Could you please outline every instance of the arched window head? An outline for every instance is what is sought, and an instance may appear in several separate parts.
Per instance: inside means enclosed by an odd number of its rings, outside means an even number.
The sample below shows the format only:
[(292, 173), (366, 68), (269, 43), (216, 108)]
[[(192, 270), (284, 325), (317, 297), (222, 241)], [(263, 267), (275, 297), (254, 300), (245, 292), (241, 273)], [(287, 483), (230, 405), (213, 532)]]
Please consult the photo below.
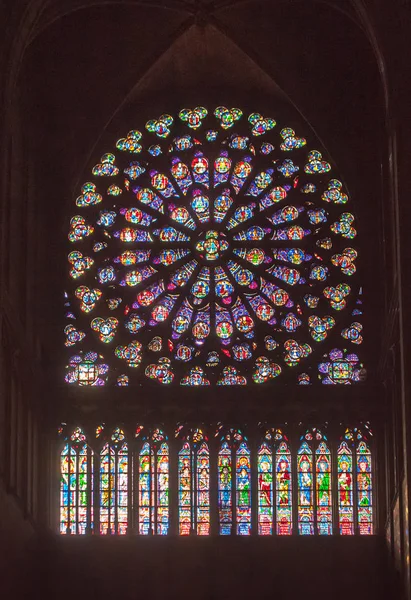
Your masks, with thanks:
[[(60, 491), (60, 534), (84, 534), (93, 527), (92, 505), (93, 483), (93, 459), (92, 452), (86, 441), (86, 436), (81, 428), (77, 427), (66, 439), (60, 455), (60, 472), (61, 476)], [(64, 434), (64, 426), (59, 429), (60, 436)]]
[(140, 535), (167, 535), (169, 526), (169, 447), (167, 441), (167, 437), (161, 429), (155, 429), (144, 432), (143, 427), (137, 427), (136, 437), (141, 437), (141, 445), (138, 456), (138, 513), (137, 518)]
[(358, 254), (355, 248), (356, 226), (348, 194), (325, 155), (313, 148), (301, 131), (277, 124), (273, 117), (255, 112), (246, 116), (240, 108), (218, 107), (214, 110), (205, 107), (185, 108), (178, 115), (160, 114), (118, 140), (115, 148), (95, 163), (75, 202), (76, 211), (70, 222), (68, 263), (70, 284), (66, 297), (66, 343), (69, 353), (65, 380), (70, 384), (83, 386), (116, 385), (121, 387), (151, 381), (163, 385), (206, 386), (259, 385), (282, 379), (297, 383), (352, 384), (366, 376), (357, 349), (362, 341), (362, 311), (361, 288), (356, 277)]
[(179, 522), (179, 535), (185, 535), (195, 534), (200, 535), (209, 535), (210, 531), (210, 457), (208, 439), (201, 429), (188, 430), (184, 428), (176, 430), (176, 436), (183, 441), (178, 454), (178, 500)]
[(331, 480), (331, 455), (329, 447), (325, 439), (319, 443), (315, 453), (316, 465), (316, 493), (317, 515), (317, 530), (320, 535), (331, 535), (333, 523), (332, 516), (332, 503)]
[(341, 535), (353, 535), (356, 529), (360, 535), (370, 535), (374, 533), (373, 481), (374, 473), (372, 454), (372, 440), (373, 434), (368, 422), (364, 422), (360, 427), (347, 428), (341, 440), (338, 451), (338, 491), (339, 525)]
[(217, 434), (220, 438), (220, 445), (218, 455), (218, 493), (219, 531), (220, 535), (230, 535), (234, 533), (238, 535), (250, 535), (251, 531), (251, 471), (250, 452), (247, 440), (240, 430), (232, 429), (225, 430), (218, 429)]
[(291, 535), (292, 531), (292, 471), (291, 454), (288, 440), (281, 429), (268, 429), (265, 433), (263, 441), (258, 450), (258, 529), (259, 535), (272, 535), (274, 531), (279, 535)]
[(128, 445), (126, 441), (124, 431), (117, 427), (112, 433), (109, 441), (105, 443), (100, 453), (100, 534), (126, 534), (128, 525), (128, 476), (129, 470), (128, 449)]
[(354, 511), (353, 488), (353, 452), (346, 440), (343, 440), (338, 447), (338, 499), (339, 521), (339, 529), (341, 535), (354, 535)]
[(298, 496), (298, 526), (300, 535), (331, 535), (333, 524), (332, 506), (331, 455), (326, 436), (317, 428), (307, 430), (301, 438), (297, 458)]

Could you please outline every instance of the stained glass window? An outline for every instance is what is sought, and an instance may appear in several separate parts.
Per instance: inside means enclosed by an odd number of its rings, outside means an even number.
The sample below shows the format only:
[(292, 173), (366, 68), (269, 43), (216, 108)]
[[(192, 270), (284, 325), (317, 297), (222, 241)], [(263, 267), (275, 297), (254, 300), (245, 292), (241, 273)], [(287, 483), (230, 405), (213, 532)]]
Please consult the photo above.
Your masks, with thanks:
[(292, 531), (292, 489), (291, 466), (291, 454), (287, 439), (279, 429), (271, 429), (266, 432), (264, 441), (259, 448), (258, 453), (258, 530), (260, 535), (271, 535), (274, 531), (279, 535), (290, 535)]
[(239, 430), (229, 429), (227, 433), (223, 436), (218, 455), (218, 491), (219, 529), (221, 535), (229, 535), (233, 533), (233, 526), (237, 535), (250, 535), (251, 531), (251, 469), (250, 452), (246, 439)]
[(250, 535), (251, 531), (251, 475), (250, 452), (245, 441), (238, 446), (236, 453), (236, 497), (237, 503), (236, 507), (237, 535)]
[(179, 453), (178, 473), (179, 505), (179, 535), (188, 535), (193, 532), (199, 535), (210, 535), (210, 462), (209, 451), (207, 440), (202, 431), (198, 429), (187, 435)]
[[(352, 384), (365, 377), (359, 351), (363, 338), (361, 289), (353, 277), (359, 257), (354, 245), (357, 232), (348, 194), (340, 180), (334, 177), (332, 164), (298, 132), (278, 125), (273, 117), (254, 112), (247, 116), (239, 109), (220, 106), (213, 110), (202, 107), (182, 109), (177, 115), (161, 114), (118, 140), (115, 148), (99, 159), (76, 196), (76, 212), (70, 221), (68, 263), (69, 285), (65, 299), (67, 323), (65, 328), (67, 356), (66, 382), (81, 386), (115, 385), (120, 387), (152, 381), (162, 385), (200, 386), (262, 384), (287, 377), (299, 384)], [(314, 364), (314, 350), (321, 343), (321, 359)]]
[(292, 532), (292, 483), (291, 460), (291, 455), (289, 447), (285, 438), (277, 447), (276, 456), (276, 521), (277, 527), (276, 531), (278, 535), (290, 535)]
[[(96, 427), (94, 442), (88, 439), (78, 426), (68, 434), (65, 423), (59, 429), (59, 436), (63, 441), (60, 454), (60, 506), (59, 531), (63, 534), (108, 534), (121, 535), (128, 532), (130, 514), (135, 516), (136, 531), (143, 535), (168, 535), (171, 508), (174, 512), (180, 535), (210, 535), (213, 517), (211, 509), (212, 487), (210, 467), (217, 466), (217, 518), (216, 527), (221, 535), (292, 535), (332, 535), (337, 528), (340, 535), (373, 535), (375, 526), (373, 483), (375, 477), (372, 432), (368, 422), (362, 422), (360, 427), (348, 428), (336, 444), (316, 428), (307, 429), (294, 452), (282, 429), (270, 428), (260, 423), (264, 435), (253, 453), (242, 431), (219, 424), (215, 433), (216, 445), (210, 443), (203, 430), (179, 424), (175, 430), (176, 458), (176, 493), (169, 499), (170, 454), (167, 436), (160, 428), (153, 429), (138, 425), (135, 432), (135, 440), (130, 446), (119, 426), (110, 432), (103, 423)], [(252, 499), (252, 483), (255, 476), (256, 504)], [(90, 447), (93, 442), (99, 450), (95, 455)], [(255, 518), (257, 530), (251, 530)], [(296, 484), (293, 490), (293, 476)]]
[(260, 447), (258, 453), (258, 529), (260, 535), (268, 535), (272, 534), (273, 528), (273, 467), (272, 449), (265, 441)]
[(220, 535), (228, 535), (232, 534), (233, 518), (232, 477), (232, 453), (230, 445), (227, 441), (224, 441), (221, 446), (218, 456), (218, 495), (219, 513)]
[(302, 443), (298, 451), (297, 461), (298, 483), (298, 512), (299, 534), (304, 535), (331, 535), (333, 531), (331, 451), (328, 446), (326, 436), (322, 434), (320, 430), (314, 428), (306, 431), (305, 435), (301, 438)]
[(84, 534), (92, 527), (93, 521), (92, 505), (93, 477), (92, 451), (86, 442), (86, 438), (81, 428), (76, 428), (65, 444), (60, 456), (60, 472), (61, 476), (60, 491), (60, 534)]
[(169, 450), (167, 438), (161, 430), (156, 429), (150, 434), (143, 436), (138, 458), (139, 489), (138, 494), (138, 515), (139, 533), (143, 535), (167, 535), (169, 526)]
[(358, 526), (360, 535), (371, 535), (373, 532), (373, 509), (372, 486), (372, 462), (370, 449), (366, 441), (360, 441), (357, 446), (356, 454), (357, 466), (357, 498)]
[(339, 530), (341, 535), (354, 535), (354, 513), (353, 490), (353, 460), (352, 451), (345, 440), (340, 443), (338, 450), (338, 499), (339, 521)]
[(316, 450), (316, 482), (317, 526), (317, 530), (320, 535), (332, 535), (332, 504), (331, 481), (331, 455), (327, 444), (323, 441), (318, 446)]
[(179, 453), (179, 460), (178, 473), (179, 479), (178, 483), (179, 489), (179, 531), (180, 535), (189, 535), (193, 529), (192, 508), (193, 501), (192, 482), (192, 470), (191, 448), (189, 442), (185, 442)]
[(369, 422), (362, 422), (361, 427), (347, 428), (340, 444), (338, 452), (339, 500), (339, 511), (340, 533), (348, 535), (355, 533), (354, 527), (360, 535), (372, 535), (374, 531), (373, 496), (373, 466), (371, 444), (373, 435)]
[(128, 525), (128, 446), (125, 440), (124, 432), (120, 429), (116, 428), (113, 433), (109, 442), (104, 445), (100, 454), (100, 534), (126, 534)]
[(306, 441), (303, 441), (298, 452), (297, 462), (298, 484), (298, 525), (300, 535), (314, 535), (314, 508), (313, 485), (313, 455), (312, 450)]

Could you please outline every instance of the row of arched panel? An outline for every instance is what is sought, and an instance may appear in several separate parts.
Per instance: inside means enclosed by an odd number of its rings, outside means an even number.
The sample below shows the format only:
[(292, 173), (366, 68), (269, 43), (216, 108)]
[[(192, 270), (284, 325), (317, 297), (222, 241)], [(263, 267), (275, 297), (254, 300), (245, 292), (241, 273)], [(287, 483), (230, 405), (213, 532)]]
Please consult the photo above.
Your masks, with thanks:
[[(152, 429), (143, 436), (141, 426), (137, 431), (138, 444), (135, 439), (128, 442), (122, 429), (116, 428), (104, 440), (103, 427), (97, 429), (97, 438), (101, 436), (99, 451), (93, 451), (81, 429), (77, 428), (65, 441), (60, 456), (60, 534), (115, 534), (166, 535), (172, 531), (170, 515), (177, 515), (176, 531), (181, 535), (232, 535), (309, 535), (371, 535), (374, 531), (373, 481), (375, 476), (370, 430), (349, 429), (336, 441), (331, 441), (318, 429), (309, 429), (299, 439), (295, 451), (281, 429), (268, 429), (259, 444), (251, 444), (240, 430), (220, 428), (212, 441), (199, 429), (177, 429), (175, 453), (170, 453), (170, 441), (161, 429)], [(175, 476), (176, 486), (169, 484)]]

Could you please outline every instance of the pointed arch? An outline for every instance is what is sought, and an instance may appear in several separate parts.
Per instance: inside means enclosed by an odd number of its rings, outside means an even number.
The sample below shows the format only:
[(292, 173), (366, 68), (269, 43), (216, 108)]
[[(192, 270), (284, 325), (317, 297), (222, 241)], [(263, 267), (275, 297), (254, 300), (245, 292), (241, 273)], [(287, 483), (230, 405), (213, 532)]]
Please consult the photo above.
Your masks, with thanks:
[(143, 438), (143, 442), (138, 457), (138, 527), (140, 535), (167, 535), (169, 527), (169, 449), (167, 438), (162, 430), (156, 429)]
[(86, 437), (82, 429), (77, 427), (66, 442), (60, 454), (60, 533), (69, 534), (84, 535), (93, 525), (92, 499), (93, 489), (93, 458), (91, 449), (86, 441)]
[(271, 535), (275, 533), (279, 535), (290, 535), (292, 531), (292, 477), (291, 454), (287, 438), (280, 429), (268, 429), (265, 434), (264, 440), (258, 450), (258, 529), (259, 535)]
[(152, 489), (152, 485), (151, 481), (154, 474), (154, 456), (152, 460), (151, 453), (150, 444), (146, 441), (142, 447), (139, 454), (139, 512), (138, 516), (139, 520), (139, 533), (145, 535), (152, 533), (151, 522), (151, 517)]
[(250, 535), (251, 531), (251, 470), (250, 451), (246, 441), (242, 441), (238, 446), (236, 450), (236, 531), (237, 535)]
[(271, 535), (273, 531), (273, 462), (272, 451), (267, 442), (263, 442), (260, 446), (258, 452), (258, 531), (260, 535)]
[(191, 448), (189, 442), (185, 441), (179, 453), (178, 473), (179, 505), (179, 535), (189, 535), (193, 527), (193, 518), (192, 511), (193, 507), (192, 488), (192, 463)]
[(372, 441), (373, 433), (368, 421), (354, 427), (346, 429), (344, 434), (341, 438), (338, 453), (339, 503), (339, 525), (341, 534), (350, 535), (356, 534), (363, 535), (374, 535), (374, 523), (375, 519), (373, 491), (374, 473), (373, 445)]
[(209, 448), (206, 442), (203, 440), (197, 452), (197, 487), (196, 491), (197, 495), (197, 535), (209, 535), (210, 531), (210, 457)]
[(218, 454), (218, 495), (219, 529), (220, 535), (251, 535), (251, 460), (250, 451), (247, 440), (240, 430), (230, 428), (223, 434)]
[(209, 479), (210, 463), (209, 449), (206, 437), (200, 429), (188, 432), (179, 452), (178, 466), (179, 530), (179, 535), (188, 535), (192, 533), (199, 535), (208, 535), (210, 531), (210, 483)]
[(326, 436), (318, 428), (312, 428), (307, 430), (301, 438), (301, 443), (297, 457), (298, 495), (298, 514), (299, 534), (304, 535), (331, 535), (333, 531), (332, 474), (332, 460), (331, 453)]
[(331, 453), (326, 436), (317, 428), (307, 429), (305, 435), (301, 437), (301, 445), (298, 452), (297, 459), (298, 485), (298, 512), (299, 534), (304, 535), (331, 535), (333, 531), (332, 486), (332, 474)]
[(105, 443), (100, 453), (100, 469), (99, 506), (100, 512), (99, 516), (100, 526), (100, 534), (116, 534), (123, 535), (127, 533), (128, 523), (128, 484), (129, 456), (128, 445), (125, 439), (124, 431), (117, 427), (113, 432), (109, 441)]
[(287, 441), (281, 441), (276, 452), (276, 531), (278, 535), (291, 535), (293, 529), (292, 504), (292, 469), (291, 452)]
[(298, 451), (297, 463), (298, 483), (298, 526), (300, 535), (314, 535), (314, 509), (313, 486), (313, 452), (307, 441), (303, 441)]
[(228, 535), (232, 534), (233, 518), (232, 467), (232, 451), (230, 445), (226, 440), (221, 445), (218, 455), (218, 499), (219, 521), (219, 531), (220, 535)]
[(325, 441), (321, 441), (316, 450), (316, 509), (317, 531), (319, 535), (331, 535), (333, 523), (332, 518), (332, 499), (331, 476), (331, 454), (328, 446)]
[(338, 491), (338, 505), (339, 527), (339, 531), (341, 535), (354, 535), (354, 513), (353, 490), (353, 460), (352, 451), (345, 440), (340, 443), (337, 452)]
[(357, 443), (356, 452), (357, 471), (356, 476), (358, 530), (360, 535), (369, 535), (373, 534), (373, 485), (373, 472), (372, 457), (370, 447), (364, 439)]

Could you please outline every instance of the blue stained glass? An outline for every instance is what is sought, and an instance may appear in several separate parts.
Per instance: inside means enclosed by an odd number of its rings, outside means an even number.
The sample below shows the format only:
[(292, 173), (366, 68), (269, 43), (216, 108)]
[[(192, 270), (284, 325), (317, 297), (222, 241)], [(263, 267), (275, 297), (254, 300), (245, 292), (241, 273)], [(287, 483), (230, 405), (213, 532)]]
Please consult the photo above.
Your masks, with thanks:
[(224, 442), (220, 449), (218, 457), (218, 501), (219, 513), (220, 535), (230, 535), (233, 523), (232, 498), (232, 463), (231, 450), (228, 443)]
[(237, 535), (250, 535), (251, 531), (251, 472), (250, 453), (247, 444), (242, 442), (236, 452), (236, 495)]
[[(165, 385), (227, 385), (264, 384), (299, 365), (293, 377), (295, 384), (354, 384), (364, 379), (363, 363), (346, 348), (338, 358), (329, 346), (331, 337), (362, 350), (364, 331), (360, 320), (364, 306), (354, 302), (358, 295), (359, 255), (353, 244), (357, 233), (350, 200), (340, 180), (328, 174), (332, 165), (318, 150), (311, 150), (297, 125), (276, 127), (276, 120), (255, 111), (242, 120), (239, 107), (183, 107), (176, 117), (164, 112), (117, 139), (115, 153), (105, 153), (91, 171), (99, 184), (84, 182), (75, 201), (76, 211), (69, 224), (68, 237), (71, 247), (68, 255), (69, 295), (64, 310), (68, 320), (64, 328), (64, 342), (67, 349), (75, 346), (77, 355), (68, 357), (64, 380), (71, 385), (114, 386), (141, 385), (149, 379)], [(313, 366), (316, 343), (325, 345), (321, 361)], [(302, 338), (309, 334), (312, 347)], [(85, 359), (89, 349), (95, 358)]]

